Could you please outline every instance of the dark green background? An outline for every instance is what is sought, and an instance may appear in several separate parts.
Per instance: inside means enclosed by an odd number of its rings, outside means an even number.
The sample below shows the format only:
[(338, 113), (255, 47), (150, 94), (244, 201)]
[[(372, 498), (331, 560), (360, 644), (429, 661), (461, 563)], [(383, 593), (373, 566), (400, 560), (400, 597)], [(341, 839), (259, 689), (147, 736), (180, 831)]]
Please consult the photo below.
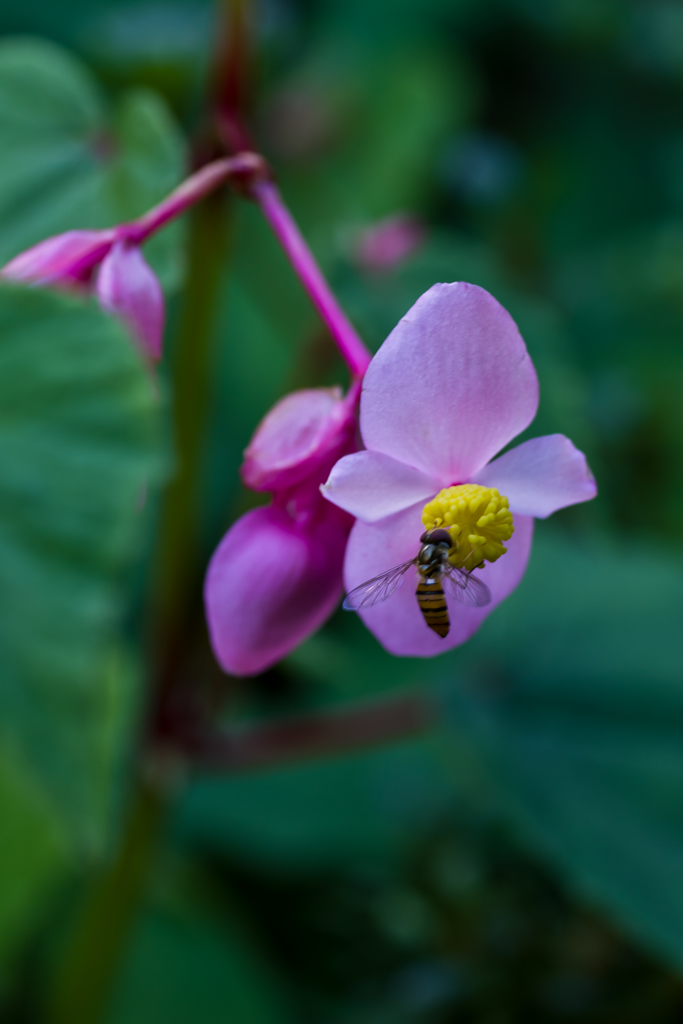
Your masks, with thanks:
[[(383, 652), (357, 619), (340, 614), (282, 664), (249, 683), (220, 680), (200, 625), (186, 655), (187, 684), (219, 690), (221, 715), (251, 722), (413, 688), (430, 699), (440, 726), (424, 737), (374, 750), (240, 776), (176, 771), (167, 815), (102, 1018), (106, 1023), (387, 1024), (677, 1021), (683, 1012), (683, 308), (683, 7), (673, 0), (268, 1), (253, 7), (254, 72), (250, 115), (257, 141), (277, 170), (284, 194), (352, 319), (373, 350), (418, 296), (435, 281), (470, 280), (491, 290), (517, 320), (539, 371), (542, 406), (526, 436), (564, 432), (585, 452), (599, 482), (599, 499), (539, 523), (529, 571), (517, 591), (467, 646), (435, 661), (396, 661)], [(96, 309), (64, 297), (3, 287), (0, 296), (0, 1015), (13, 1024), (42, 1020), (43, 998), (88, 885), (115, 852), (135, 769), (140, 713), (151, 670), (145, 638), (161, 482), (172, 473), (173, 383), (170, 359), (162, 366), (161, 404), (121, 329)], [(0, 15), (0, 260), (58, 230), (107, 225), (139, 214), (179, 181), (201, 130), (214, 11), (207, 3), (2, 2)], [(210, 391), (198, 493), (198, 573), (230, 521), (256, 501), (237, 482), (241, 452), (268, 406), (292, 387), (345, 382), (344, 369), (256, 209), (233, 198), (210, 346)], [(419, 216), (428, 230), (420, 250), (389, 273), (363, 272), (353, 255), (358, 230), (399, 211)], [(184, 227), (160, 235), (147, 249), (169, 295), (168, 352), (174, 353), (185, 280)], [(150, 496), (142, 513), (134, 509), (144, 486)]]

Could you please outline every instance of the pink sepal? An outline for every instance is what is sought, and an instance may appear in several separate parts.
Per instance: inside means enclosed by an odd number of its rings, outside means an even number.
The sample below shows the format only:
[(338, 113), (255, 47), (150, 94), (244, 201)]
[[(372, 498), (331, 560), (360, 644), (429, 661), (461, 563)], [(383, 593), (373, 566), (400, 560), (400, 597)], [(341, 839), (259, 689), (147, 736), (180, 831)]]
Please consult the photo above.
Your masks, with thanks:
[(248, 512), (230, 528), (211, 559), (206, 578), (204, 596), (211, 643), (217, 659), (226, 672), (239, 676), (248, 676), (260, 673), (283, 657), (323, 624), (332, 612), (342, 593), (342, 567), (349, 523), (345, 515), (328, 503), (320, 501), (320, 514), (314, 522), (299, 525), (282, 508), (271, 506)]
[(287, 395), (270, 410), (258, 426), (246, 451), (241, 474), (246, 485), (255, 491), (271, 491), (291, 488), (315, 474), (319, 467), (330, 461), (330, 456), (341, 447), (346, 447), (350, 434), (355, 431), (355, 418), (339, 388), (303, 389)]
[(120, 317), (126, 324), (144, 352), (155, 361), (161, 357), (165, 314), (163, 293), (159, 281), (137, 246), (121, 239), (113, 245), (101, 264), (97, 275), (96, 292), (102, 308)]
[(17, 255), (0, 270), (0, 276), (11, 280), (41, 284), (59, 284), (74, 285), (87, 283), (94, 266), (105, 256), (113, 242), (115, 235), (113, 230), (100, 231), (72, 230), (49, 238)]

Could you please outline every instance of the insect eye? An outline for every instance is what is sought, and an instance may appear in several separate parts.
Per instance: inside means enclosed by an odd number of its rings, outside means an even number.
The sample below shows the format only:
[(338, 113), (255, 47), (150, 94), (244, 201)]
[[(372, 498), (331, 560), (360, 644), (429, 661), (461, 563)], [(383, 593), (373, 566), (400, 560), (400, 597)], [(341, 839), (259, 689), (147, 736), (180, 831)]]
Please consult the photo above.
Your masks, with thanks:
[(420, 538), (420, 544), (424, 544), (428, 542), (429, 535), (429, 531), (424, 531)]
[(434, 545), (443, 544), (447, 544), (450, 549), (452, 542), (450, 534), (447, 530), (441, 529), (435, 529), (424, 534), (422, 538), (427, 538), (429, 543)]

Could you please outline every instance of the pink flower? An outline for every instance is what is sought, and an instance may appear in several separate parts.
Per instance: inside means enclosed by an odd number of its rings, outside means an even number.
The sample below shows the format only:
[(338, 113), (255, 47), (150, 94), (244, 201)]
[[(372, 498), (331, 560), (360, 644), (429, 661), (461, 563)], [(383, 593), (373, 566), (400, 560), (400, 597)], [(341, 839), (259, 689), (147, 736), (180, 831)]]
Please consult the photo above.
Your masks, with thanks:
[(215, 551), (208, 568), (205, 585), (206, 614), (214, 653), (225, 671), (240, 676), (257, 674), (282, 658), (327, 620), (342, 595), (343, 557), (353, 518), (321, 497), (320, 486), (339, 457), (355, 450), (357, 389), (344, 398), (337, 388), (298, 391), (283, 398), (264, 418), (245, 453), (241, 476), (251, 489), (273, 491), (272, 504), (248, 512), (231, 527)]
[(373, 224), (359, 234), (354, 247), (354, 258), (361, 268), (368, 271), (381, 272), (390, 271), (406, 260), (424, 243), (426, 235), (425, 227), (417, 217), (404, 213), (400, 213)]
[[(71, 289), (94, 290), (102, 308), (121, 318), (144, 353), (155, 361), (161, 357), (164, 319), (164, 302), (161, 287), (156, 276), (144, 259), (138, 245), (127, 239), (125, 228), (98, 231), (74, 230), (47, 239), (18, 255), (0, 270), (0, 276), (10, 280)], [(93, 289), (93, 276), (99, 263), (99, 268)]]
[(525, 570), (530, 551), (534, 517), (545, 518), (557, 509), (595, 497), (596, 486), (584, 457), (564, 435), (551, 435), (530, 440), (490, 462), (495, 454), (533, 421), (539, 399), (536, 373), (514, 321), (491, 295), (473, 284), (435, 284), (409, 311), (376, 354), (365, 376), (360, 413), (361, 434), (367, 450), (344, 456), (334, 467), (322, 491), (328, 499), (357, 518), (347, 545), (344, 579), (348, 590), (417, 555), (424, 527), (448, 527), (452, 538), (451, 561), (467, 571), (484, 562), (474, 573), (491, 591), (491, 602), (485, 607), (450, 606), (451, 628), (446, 640), (427, 627), (415, 597), (415, 586), (407, 584), (385, 602), (360, 612), (366, 624), (390, 653), (407, 656), (432, 656), (467, 641), (491, 610), (516, 588)]

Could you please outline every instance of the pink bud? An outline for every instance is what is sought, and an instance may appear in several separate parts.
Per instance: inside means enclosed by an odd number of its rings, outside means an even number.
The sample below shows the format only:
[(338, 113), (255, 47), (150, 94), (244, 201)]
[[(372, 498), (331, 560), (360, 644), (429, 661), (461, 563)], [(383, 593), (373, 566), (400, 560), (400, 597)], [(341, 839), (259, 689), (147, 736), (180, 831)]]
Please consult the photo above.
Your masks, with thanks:
[(0, 270), (0, 276), (11, 280), (43, 284), (56, 284), (75, 285), (87, 282), (94, 267), (107, 253), (115, 237), (113, 230), (102, 231), (74, 230), (48, 238), (16, 256)]
[(208, 626), (214, 653), (225, 671), (238, 676), (247, 676), (261, 672), (282, 658), (325, 622), (339, 602), (342, 590), (342, 567), (351, 518), (343, 519), (329, 515), (329, 504), (322, 500), (312, 521), (303, 529), (285, 511), (273, 505), (252, 510), (238, 520), (224, 537), (210, 561), (205, 584), (205, 600)]
[(96, 283), (96, 292), (102, 308), (120, 317), (126, 324), (144, 352), (155, 361), (161, 357), (165, 313), (163, 293), (158, 280), (137, 246), (124, 240), (116, 241), (100, 265)]
[[(336, 459), (356, 449), (356, 387), (345, 399), (338, 388), (295, 391), (278, 402), (259, 425), (245, 454), (242, 477), (252, 489), (274, 491), (272, 505), (250, 511), (230, 528), (212, 557), (205, 584), (205, 604), (212, 645), (218, 661), (226, 671), (238, 676), (259, 673), (287, 654), (330, 616), (341, 594), (344, 551), (353, 518), (338, 508), (330, 515), (331, 504), (320, 494), (320, 486)], [(260, 572), (259, 565), (268, 566), (268, 572)]]
[(373, 225), (362, 232), (356, 242), (354, 256), (357, 263), (364, 269), (370, 271), (389, 271), (404, 261), (424, 243), (426, 232), (424, 226), (416, 217), (406, 214), (397, 214)]
[(316, 469), (329, 459), (331, 452), (347, 442), (355, 427), (355, 418), (339, 388), (301, 390), (288, 395), (275, 405), (261, 422), (245, 452), (245, 458), (241, 472), (244, 483), (255, 491), (288, 489), (315, 475)]

